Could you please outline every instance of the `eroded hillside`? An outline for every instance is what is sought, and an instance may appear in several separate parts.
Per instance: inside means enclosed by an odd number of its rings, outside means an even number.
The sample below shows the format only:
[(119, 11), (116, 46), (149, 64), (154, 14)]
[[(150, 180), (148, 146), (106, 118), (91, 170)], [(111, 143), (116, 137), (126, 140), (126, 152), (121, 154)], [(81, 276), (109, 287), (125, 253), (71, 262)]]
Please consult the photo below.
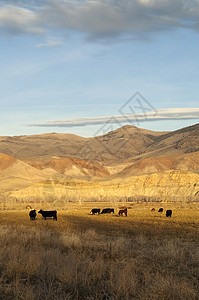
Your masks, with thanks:
[(38, 197), (47, 199), (57, 197), (72, 201), (79, 199), (87, 200), (114, 199), (125, 199), (134, 197), (151, 197), (160, 199), (172, 199), (192, 201), (197, 201), (198, 194), (199, 152), (199, 123), (173, 132), (158, 132), (142, 129), (128, 125), (108, 133), (91, 138), (85, 138), (70, 134), (63, 134), (53, 133), (28, 136), (0, 137), (0, 169), (1, 197), (12, 197), (23, 199)]
[(178, 201), (182, 202), (187, 201), (199, 201), (199, 175), (190, 172), (169, 170), (170, 171), (161, 172), (148, 175), (132, 176), (124, 178), (118, 178), (102, 180), (81, 180), (63, 177), (44, 181), (18, 191), (9, 193), (9, 197), (13, 198), (23, 199), (26, 201), (40, 199), (40, 201), (48, 200), (56, 204), (58, 200), (63, 202), (74, 201), (118, 201), (142, 199), (150, 199), (153, 201)]

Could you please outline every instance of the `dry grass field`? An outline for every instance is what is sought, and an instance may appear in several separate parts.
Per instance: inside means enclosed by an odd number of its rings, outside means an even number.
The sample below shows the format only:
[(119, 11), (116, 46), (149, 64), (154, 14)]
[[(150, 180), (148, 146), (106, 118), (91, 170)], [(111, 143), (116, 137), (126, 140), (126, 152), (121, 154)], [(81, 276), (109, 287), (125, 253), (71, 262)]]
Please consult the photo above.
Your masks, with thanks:
[[(91, 300), (126, 299), (146, 300), (150, 299), (167, 300), (165, 299), (186, 300), (199, 299), (199, 204), (193, 204), (179, 205), (175, 204), (132, 204), (128, 203), (128, 217), (117, 217), (119, 206), (127, 205), (123, 203), (115, 204), (116, 215), (89, 215), (90, 209), (96, 207), (113, 207), (108, 203), (84, 203), (80, 205), (71, 203), (67, 210), (58, 212), (58, 222), (51, 219), (43, 220), (40, 214), (35, 221), (30, 221), (27, 210), (0, 211), (0, 299), (25, 299), (29, 300), (50, 299), (87, 299)], [(171, 218), (165, 218), (165, 209), (173, 209), (173, 214)], [(163, 213), (156, 212), (159, 207), (165, 208)], [(151, 207), (155, 207), (156, 211), (151, 213)]]

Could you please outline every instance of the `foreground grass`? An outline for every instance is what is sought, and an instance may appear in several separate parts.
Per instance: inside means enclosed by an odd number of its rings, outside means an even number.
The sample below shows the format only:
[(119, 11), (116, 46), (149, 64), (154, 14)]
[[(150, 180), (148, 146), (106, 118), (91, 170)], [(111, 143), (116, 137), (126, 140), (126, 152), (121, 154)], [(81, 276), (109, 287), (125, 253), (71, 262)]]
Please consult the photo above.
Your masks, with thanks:
[(172, 218), (166, 218), (164, 214), (152, 213), (150, 205), (146, 207), (137, 205), (133, 206), (127, 218), (108, 215), (90, 216), (88, 206), (82, 207), (75, 207), (69, 210), (58, 212), (58, 222), (50, 220), (44, 221), (39, 215), (37, 220), (29, 222), (28, 211), (0, 211), (0, 299), (139, 299), (199, 299), (199, 215), (197, 207), (187, 207), (183, 208), (171, 207), (174, 211)]

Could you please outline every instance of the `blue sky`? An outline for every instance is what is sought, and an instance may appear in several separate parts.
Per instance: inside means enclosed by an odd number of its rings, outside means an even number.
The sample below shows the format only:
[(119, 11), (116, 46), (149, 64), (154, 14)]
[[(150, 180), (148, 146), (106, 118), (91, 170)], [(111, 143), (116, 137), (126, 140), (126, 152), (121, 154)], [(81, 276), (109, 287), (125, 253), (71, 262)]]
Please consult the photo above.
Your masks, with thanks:
[[(97, 125), (94, 119), (121, 115), (121, 108), (132, 95), (139, 91), (157, 113), (162, 109), (168, 109), (179, 108), (179, 118), (148, 120), (146, 116), (145, 122), (138, 123), (134, 121), (132, 125), (154, 130), (171, 130), (197, 123), (199, 118), (198, 110), (194, 113), (195, 118), (184, 113), (180, 108), (199, 108), (199, 61), (198, 57), (199, 49), (199, 1), (195, 0), (190, 1), (170, 0), (165, 1), (151, 0), (127, 0), (115, 1), (111, 0), (81, 1), (50, 0), (40, 1), (9, 1), (0, 1), (0, 135), (14, 135), (33, 134), (49, 132), (66, 132), (86, 136), (94, 136), (103, 126), (103, 122)], [(59, 121), (80, 118), (92, 118), (93, 122), (86, 126), (59, 126)], [(129, 123), (116, 121), (114, 128)], [(134, 110), (135, 114), (143, 112)]]

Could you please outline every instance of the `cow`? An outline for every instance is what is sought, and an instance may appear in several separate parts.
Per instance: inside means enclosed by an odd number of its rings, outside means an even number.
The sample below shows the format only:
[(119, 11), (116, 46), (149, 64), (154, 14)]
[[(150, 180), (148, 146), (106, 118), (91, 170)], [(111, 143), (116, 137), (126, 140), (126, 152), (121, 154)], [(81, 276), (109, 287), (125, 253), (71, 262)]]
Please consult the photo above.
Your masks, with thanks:
[(114, 213), (114, 209), (112, 208), (106, 208), (102, 210), (101, 214)]
[(163, 212), (163, 208), (159, 208), (158, 212)]
[(53, 220), (56, 220), (57, 222), (57, 211), (45, 211), (41, 210), (37, 213), (40, 213), (45, 220), (47, 219), (45, 218), (51, 218), (52, 216)]
[(98, 213), (99, 215), (101, 210), (96, 208), (94, 209), (93, 209), (89, 212), (94, 215), (94, 214)]
[(171, 217), (172, 213), (172, 210), (167, 210), (166, 213), (166, 217)]
[(119, 211), (119, 216), (123, 216), (121, 215), (125, 214), (127, 218), (127, 208), (124, 209), (120, 210)]
[(30, 220), (35, 220), (36, 218), (36, 210), (34, 209), (33, 211), (32, 209), (29, 213)]
[(152, 208), (151, 211), (154, 212), (155, 210), (155, 208)]

